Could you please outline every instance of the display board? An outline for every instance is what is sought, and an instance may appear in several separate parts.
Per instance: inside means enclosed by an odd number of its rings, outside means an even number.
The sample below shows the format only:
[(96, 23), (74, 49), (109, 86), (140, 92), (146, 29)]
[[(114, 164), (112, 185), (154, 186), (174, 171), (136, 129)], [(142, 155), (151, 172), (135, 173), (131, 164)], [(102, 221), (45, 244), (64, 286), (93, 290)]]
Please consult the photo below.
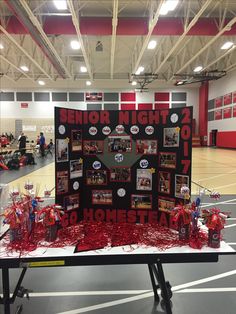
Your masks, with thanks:
[(55, 107), (55, 168), (56, 190), (56, 202), (65, 208), (64, 225), (72, 224), (82, 219), (91, 221), (132, 222), (153, 222), (162, 220), (169, 221), (169, 214), (175, 205), (183, 202), (184, 197), (181, 193), (181, 186), (191, 187), (192, 113), (192, 107), (161, 110), (133, 111), (84, 111)]

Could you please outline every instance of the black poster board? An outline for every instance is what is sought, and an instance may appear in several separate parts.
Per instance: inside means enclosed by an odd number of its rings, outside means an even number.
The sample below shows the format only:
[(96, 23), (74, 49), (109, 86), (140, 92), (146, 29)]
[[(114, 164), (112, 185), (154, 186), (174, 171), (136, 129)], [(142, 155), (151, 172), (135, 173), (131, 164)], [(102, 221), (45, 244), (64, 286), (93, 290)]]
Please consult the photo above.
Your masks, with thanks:
[(184, 197), (180, 192), (182, 185), (191, 188), (192, 123), (192, 107), (186, 107), (166, 110), (128, 111), (84, 111), (62, 108), (55, 108), (55, 168), (56, 190), (56, 202), (65, 208), (65, 225), (74, 223), (82, 219), (90, 221), (133, 222), (153, 222), (162, 220), (165, 224), (172, 209), (178, 204), (183, 202)]

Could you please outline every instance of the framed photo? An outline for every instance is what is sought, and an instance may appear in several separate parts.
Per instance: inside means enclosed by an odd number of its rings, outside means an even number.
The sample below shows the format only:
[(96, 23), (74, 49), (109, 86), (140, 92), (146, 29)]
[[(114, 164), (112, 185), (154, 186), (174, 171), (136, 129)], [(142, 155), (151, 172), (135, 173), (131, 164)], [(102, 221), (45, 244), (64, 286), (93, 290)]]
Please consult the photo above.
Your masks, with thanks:
[(130, 182), (131, 180), (131, 168), (127, 167), (111, 167), (110, 170), (110, 181), (113, 182)]
[(138, 139), (140, 140), (136, 140), (136, 152), (137, 154), (152, 155), (156, 155), (157, 153), (157, 140), (150, 140)]
[(103, 98), (103, 93), (99, 92), (86, 92), (86, 101), (101, 101)]
[(151, 191), (152, 189), (152, 174), (150, 170), (151, 169), (137, 169), (136, 186), (136, 190), (144, 190)]
[(158, 207), (159, 211), (163, 211), (166, 212), (171, 213), (172, 209), (173, 210), (175, 206), (175, 200), (171, 198), (169, 198), (159, 197), (158, 202)]
[(224, 106), (223, 105), (223, 97), (221, 96), (222, 97), (215, 98), (214, 103), (214, 107), (217, 108)]
[(163, 141), (163, 146), (166, 147), (179, 147), (179, 132), (177, 128), (164, 128)]
[(56, 190), (58, 194), (63, 194), (68, 192), (68, 171), (58, 171), (56, 175), (57, 180), (56, 183), (57, 183), (56, 186)]
[(66, 139), (57, 139), (56, 142), (56, 161), (59, 162), (65, 162), (69, 161), (68, 143), (68, 140)]
[(105, 170), (87, 170), (86, 175), (86, 184), (89, 185), (107, 185), (107, 171)]
[(70, 179), (74, 179), (80, 177), (84, 176), (83, 175), (83, 162), (82, 157), (81, 159), (75, 160), (71, 160), (70, 163)]
[(79, 194), (75, 194), (73, 195), (65, 196), (64, 199), (64, 207), (66, 211), (69, 211), (74, 210), (79, 208)]
[(229, 108), (224, 108), (223, 111), (223, 117), (224, 119), (231, 118), (232, 114), (232, 107), (227, 107)]
[(108, 137), (108, 152), (115, 153), (130, 153), (132, 149), (132, 145), (131, 138), (129, 135), (111, 135), (109, 136)]
[(99, 140), (84, 140), (83, 143), (83, 153), (86, 155), (90, 155), (103, 154), (104, 144), (104, 142)]
[(92, 190), (92, 204), (95, 205), (103, 204), (104, 205), (112, 205), (112, 190)]
[(185, 186), (189, 187), (189, 177), (184, 175), (175, 175), (175, 197), (181, 198), (185, 198), (184, 197), (181, 193), (181, 187)]
[(224, 105), (228, 105), (232, 104), (232, 93), (229, 93), (223, 96), (223, 101)]
[(223, 114), (222, 113), (222, 109), (218, 109), (220, 110), (215, 110), (214, 113), (214, 118), (215, 120), (219, 120), (222, 119)]
[(170, 194), (170, 186), (171, 176), (170, 172), (160, 171), (159, 170), (159, 174), (158, 191), (161, 193)]
[(136, 194), (135, 195), (131, 195), (131, 208), (134, 209), (152, 209), (152, 196), (147, 194), (146, 195)]
[(72, 130), (71, 133), (71, 143), (73, 153), (75, 151), (82, 151), (82, 131), (80, 130)]
[(176, 168), (176, 153), (162, 152), (160, 152), (159, 155), (159, 166), (163, 168), (167, 168), (174, 169)]

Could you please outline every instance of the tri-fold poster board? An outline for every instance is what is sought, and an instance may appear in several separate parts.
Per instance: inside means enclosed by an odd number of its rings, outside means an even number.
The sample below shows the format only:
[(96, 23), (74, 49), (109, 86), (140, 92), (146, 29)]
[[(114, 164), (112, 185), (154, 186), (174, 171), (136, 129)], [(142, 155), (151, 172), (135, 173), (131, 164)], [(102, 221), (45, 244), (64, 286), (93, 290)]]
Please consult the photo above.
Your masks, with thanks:
[(191, 187), (192, 124), (192, 107), (187, 107), (174, 109), (137, 111), (84, 111), (55, 107), (55, 161), (56, 203), (62, 205), (65, 211), (64, 224), (73, 224), (83, 219), (89, 221), (126, 222), (133, 222), (150, 223), (162, 220), (165, 224), (169, 225), (169, 215), (177, 204), (183, 203), (184, 197), (181, 193), (181, 186)]

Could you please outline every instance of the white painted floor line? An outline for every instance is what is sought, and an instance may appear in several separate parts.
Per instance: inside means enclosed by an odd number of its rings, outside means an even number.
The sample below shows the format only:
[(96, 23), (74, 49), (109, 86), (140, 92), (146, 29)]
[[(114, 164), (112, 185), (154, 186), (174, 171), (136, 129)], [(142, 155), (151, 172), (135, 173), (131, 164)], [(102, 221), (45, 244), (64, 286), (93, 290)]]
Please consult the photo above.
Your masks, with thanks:
[[(122, 299), (114, 301), (108, 302), (103, 303), (91, 306), (73, 310), (57, 313), (58, 314), (78, 314), (96, 310), (108, 307), (122, 304), (139, 300), (151, 297), (153, 297), (153, 292), (148, 292), (141, 295), (139, 295), (132, 297)], [(236, 270), (232, 270), (224, 273), (205, 278), (190, 282), (173, 287), (172, 288), (172, 292), (178, 291), (200, 284), (212, 281), (230, 276), (234, 275), (236, 274)]]
[(211, 292), (209, 293), (216, 292), (236, 292), (236, 287), (229, 287), (225, 288), (203, 288), (189, 289), (185, 289), (174, 292), (176, 293), (200, 293)]
[(217, 175), (210, 177), (208, 177), (204, 179), (199, 180), (195, 183), (199, 183), (199, 185), (202, 181), (206, 181), (217, 178), (224, 176), (226, 176), (232, 174), (236, 172), (236, 170), (232, 170), (232, 171), (222, 174)]
[(228, 200), (220, 202), (209, 203), (208, 205), (203, 206), (203, 209), (207, 207), (216, 206), (216, 205), (225, 204), (231, 203), (232, 201), (236, 201), (236, 199), (231, 199), (233, 200)]
[(228, 225), (226, 225), (224, 226), (225, 230), (227, 228), (235, 227), (236, 225), (236, 224), (232, 224)]
[(233, 184), (229, 184), (215, 187), (214, 190), (218, 190), (226, 188), (231, 186), (235, 186), (236, 184), (236, 183), (231, 183)]
[(236, 242), (230, 242), (232, 243), (228, 242), (226, 243), (229, 245), (236, 245)]
[(132, 297), (122, 299), (108, 302), (103, 303), (78, 309), (68, 311), (64, 312), (56, 313), (59, 314), (78, 314), (96, 310), (109, 307), (127, 303), (140, 300), (145, 298), (152, 297), (153, 297), (153, 292), (149, 292), (144, 294)]
[(30, 293), (30, 297), (44, 297), (63, 296), (85, 296), (104, 295), (130, 295), (141, 294), (146, 293), (152, 291), (150, 290), (120, 290), (116, 291), (79, 291), (59, 292), (55, 292), (35, 293)]

